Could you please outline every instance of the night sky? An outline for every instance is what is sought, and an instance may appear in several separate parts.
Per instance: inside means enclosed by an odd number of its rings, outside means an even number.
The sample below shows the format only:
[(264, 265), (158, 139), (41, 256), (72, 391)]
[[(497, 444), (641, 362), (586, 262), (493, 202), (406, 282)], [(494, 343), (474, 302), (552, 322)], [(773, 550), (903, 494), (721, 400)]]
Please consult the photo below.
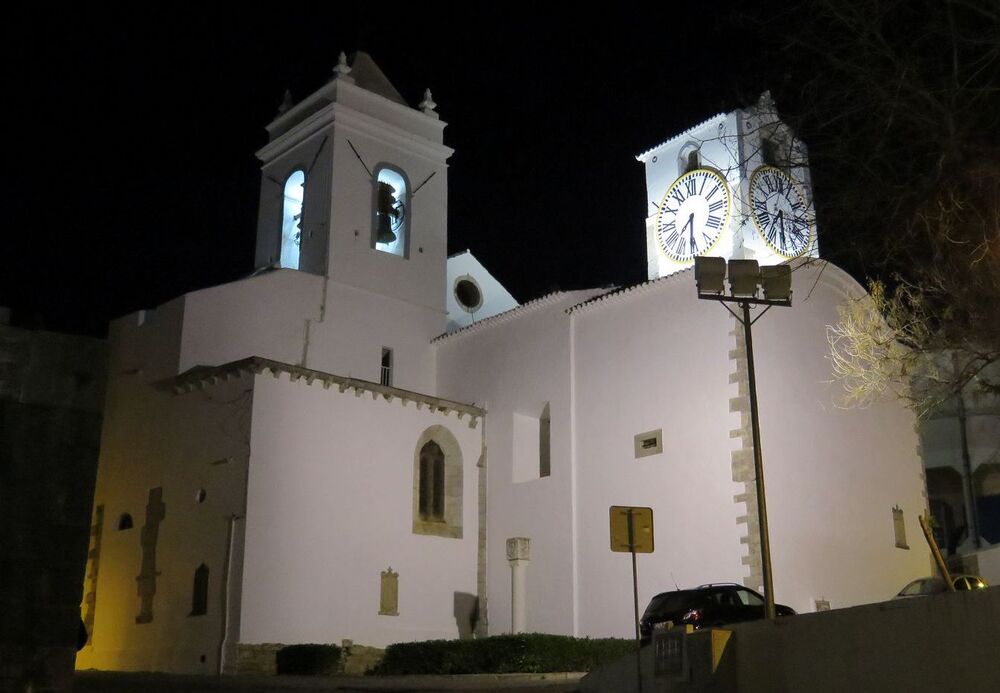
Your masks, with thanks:
[(444, 142), (456, 150), (449, 169), (449, 254), (469, 248), (521, 302), (550, 291), (645, 280), (643, 169), (633, 156), (712, 114), (747, 104), (782, 71), (754, 34), (762, 29), (719, 2), (688, 13), (669, 9), (594, 16), (575, 11), (539, 16), (504, 5), (431, 17), (394, 13), (350, 14), (334, 4), (302, 9), (297, 5), (219, 9), (205, 2), (207, 8), (73, 5), (57, 10), (18, 10), (3, 30), (8, 159), (0, 306), (12, 307), (17, 325), (100, 335), (112, 317), (163, 302), (184, 292), (237, 279), (253, 270), (259, 171), (253, 152), (266, 142), (264, 127), (273, 117), (286, 87), (298, 101), (329, 79), (339, 51), (366, 50), (412, 106), (429, 86), (447, 127)]

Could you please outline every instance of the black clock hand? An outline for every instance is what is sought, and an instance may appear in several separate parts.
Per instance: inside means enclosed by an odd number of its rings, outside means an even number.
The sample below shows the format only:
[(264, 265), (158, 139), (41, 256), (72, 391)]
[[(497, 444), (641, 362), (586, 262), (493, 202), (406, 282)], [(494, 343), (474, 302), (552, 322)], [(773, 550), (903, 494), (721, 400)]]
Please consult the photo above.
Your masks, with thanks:
[(689, 218), (684, 227), (689, 229), (690, 247), (691, 253), (693, 254), (696, 248), (695, 241), (693, 233), (693, 219), (694, 215), (692, 211)]
[(777, 216), (776, 221), (779, 225), (780, 244), (782, 249), (784, 249), (786, 245), (784, 228), (783, 219), (783, 210), (779, 210)]

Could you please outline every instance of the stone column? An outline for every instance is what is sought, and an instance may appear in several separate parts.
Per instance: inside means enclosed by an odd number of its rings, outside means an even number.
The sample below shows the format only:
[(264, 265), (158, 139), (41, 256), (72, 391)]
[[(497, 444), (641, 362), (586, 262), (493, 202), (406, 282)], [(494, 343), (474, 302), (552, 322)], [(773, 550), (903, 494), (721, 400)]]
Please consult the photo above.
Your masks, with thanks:
[(527, 564), (530, 559), (530, 538), (516, 537), (507, 539), (507, 558), (511, 566), (511, 633), (525, 633), (527, 625), (526, 586), (526, 574)]

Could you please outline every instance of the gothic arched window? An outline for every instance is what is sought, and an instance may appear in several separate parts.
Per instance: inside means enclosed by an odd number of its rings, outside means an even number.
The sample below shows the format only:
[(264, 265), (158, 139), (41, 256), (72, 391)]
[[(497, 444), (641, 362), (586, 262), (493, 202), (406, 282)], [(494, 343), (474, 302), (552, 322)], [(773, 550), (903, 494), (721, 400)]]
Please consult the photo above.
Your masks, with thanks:
[(421, 448), (419, 462), (419, 512), (422, 520), (439, 521), (444, 521), (444, 496), (445, 474), (444, 455), (439, 445), (431, 439)]
[(434, 425), (427, 428), (419, 437), (413, 450), (413, 467), (412, 532), (418, 534), (455, 538), (461, 538), (463, 534), (463, 474), (462, 451), (455, 436), (444, 426)]
[(208, 584), (209, 570), (205, 564), (201, 564), (195, 571), (193, 580), (192, 595), (192, 607), (190, 615), (203, 615), (207, 613), (208, 590)]
[(283, 193), (283, 208), (280, 256), (280, 268), (298, 269), (299, 265), (301, 242), (301, 220), (304, 198), (305, 173), (299, 169), (289, 175), (285, 182)]
[(381, 164), (375, 168), (374, 176), (375, 190), (374, 198), (372, 247), (380, 251), (404, 257), (408, 256), (409, 206), (410, 189), (405, 174), (399, 169), (386, 164)]

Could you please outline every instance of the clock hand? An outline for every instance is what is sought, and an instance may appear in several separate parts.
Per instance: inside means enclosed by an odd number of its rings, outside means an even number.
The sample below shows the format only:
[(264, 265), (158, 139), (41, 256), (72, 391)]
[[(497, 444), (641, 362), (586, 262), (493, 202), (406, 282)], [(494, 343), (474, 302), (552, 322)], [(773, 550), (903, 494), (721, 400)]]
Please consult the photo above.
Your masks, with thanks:
[(781, 241), (781, 246), (783, 250), (786, 244), (783, 220), (783, 210), (779, 210), (776, 220), (779, 225), (779, 233)]
[(693, 255), (696, 247), (693, 232), (693, 219), (694, 215), (692, 211), (689, 217), (688, 221), (685, 225), (689, 230), (690, 245), (690, 249)]

